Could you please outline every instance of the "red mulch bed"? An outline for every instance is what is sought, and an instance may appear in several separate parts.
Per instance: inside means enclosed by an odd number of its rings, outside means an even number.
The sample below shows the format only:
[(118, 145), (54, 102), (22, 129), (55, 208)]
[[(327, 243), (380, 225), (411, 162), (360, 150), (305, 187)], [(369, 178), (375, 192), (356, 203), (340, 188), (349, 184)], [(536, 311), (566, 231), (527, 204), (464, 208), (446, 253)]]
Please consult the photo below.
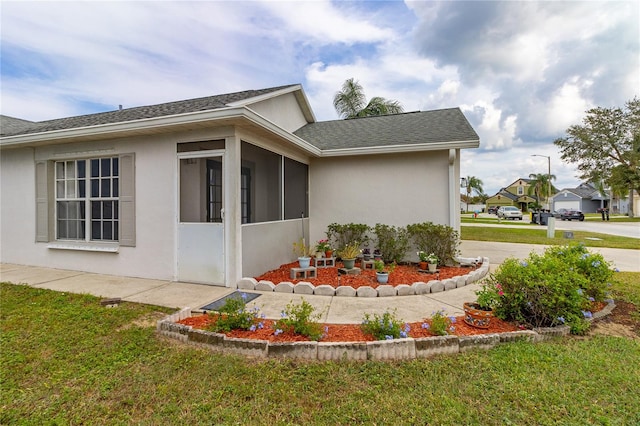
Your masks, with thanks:
[[(283, 333), (276, 336), (273, 329), (274, 320), (262, 319), (263, 328), (255, 331), (234, 330), (224, 334), (229, 337), (265, 340), (272, 342), (282, 342), (309, 341), (305, 336), (287, 333)], [(351, 342), (374, 341), (373, 337), (362, 332), (359, 324), (322, 324), (323, 329), (327, 327), (325, 332), (326, 336), (321, 339), (322, 342)], [(503, 321), (497, 318), (492, 318), (491, 325), (488, 329), (481, 329), (469, 326), (463, 320), (464, 316), (458, 316), (453, 324), (454, 330), (449, 334), (463, 336), (514, 331), (520, 330), (517, 326)], [(215, 315), (204, 314), (179, 321), (180, 324), (189, 325), (199, 329), (205, 329), (215, 322)], [(410, 323), (409, 337), (418, 338), (435, 336), (428, 330), (422, 328), (423, 322)]]
[[(336, 262), (337, 267), (317, 268), (317, 277), (313, 279), (302, 279), (296, 280), (290, 278), (290, 272), (291, 268), (298, 267), (298, 262), (295, 262), (282, 265), (278, 268), (254, 278), (259, 281), (264, 280), (270, 281), (276, 285), (281, 282), (290, 282), (294, 284), (302, 281), (309, 282), (315, 286), (328, 284), (335, 288), (342, 286), (350, 286), (356, 289), (362, 286), (369, 286), (376, 288), (379, 284), (377, 281), (375, 270), (368, 269), (363, 271), (358, 275), (338, 275), (338, 268), (343, 267), (342, 262)], [(468, 274), (474, 269), (461, 267), (439, 267), (439, 274), (433, 274), (418, 272), (418, 265), (398, 265), (389, 276), (388, 284), (395, 286), (402, 284), (406, 284), (410, 285), (416, 282), (426, 282), (437, 279), (442, 280), (462, 275)]]

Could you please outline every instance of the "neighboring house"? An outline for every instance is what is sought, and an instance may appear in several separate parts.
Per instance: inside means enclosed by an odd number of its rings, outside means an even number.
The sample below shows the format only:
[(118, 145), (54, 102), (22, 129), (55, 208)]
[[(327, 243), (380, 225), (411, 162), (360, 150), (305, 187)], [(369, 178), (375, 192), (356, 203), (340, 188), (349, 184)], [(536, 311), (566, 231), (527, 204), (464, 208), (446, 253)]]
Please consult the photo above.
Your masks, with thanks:
[(527, 211), (528, 204), (538, 202), (536, 195), (529, 195), (529, 188), (532, 184), (530, 179), (521, 178), (504, 188), (502, 188), (494, 195), (486, 200), (487, 209), (491, 207), (512, 206), (517, 207), (523, 211)]
[(292, 244), (304, 236), (309, 244), (323, 238), (330, 222), (402, 225), (430, 221), (459, 229), (460, 149), (479, 147), (479, 137), (458, 108), (317, 123), (301, 85), (291, 85), (38, 122), (2, 117), (1, 154), (1, 262), (150, 278), (233, 286), (244, 276), (254, 276), (293, 260)]
[(609, 192), (605, 190), (605, 194), (601, 194), (594, 184), (590, 183), (582, 183), (576, 188), (567, 188), (563, 189), (552, 198), (553, 202), (553, 209), (557, 210), (561, 208), (579, 210), (585, 213), (594, 213), (601, 208), (610, 208), (611, 213), (619, 213), (626, 214), (629, 210), (629, 205), (628, 198), (617, 198), (611, 199)]

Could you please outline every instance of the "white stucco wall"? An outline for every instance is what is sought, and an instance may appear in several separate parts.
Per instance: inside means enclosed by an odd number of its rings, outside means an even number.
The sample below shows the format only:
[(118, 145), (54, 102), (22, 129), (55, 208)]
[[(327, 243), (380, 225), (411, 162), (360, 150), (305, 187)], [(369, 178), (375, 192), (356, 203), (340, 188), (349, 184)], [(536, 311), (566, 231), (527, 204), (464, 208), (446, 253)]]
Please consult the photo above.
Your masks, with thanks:
[(328, 225), (335, 222), (340, 224), (361, 223), (373, 226), (377, 223), (399, 226), (430, 221), (434, 223), (455, 226), (449, 222), (449, 170), (448, 151), (432, 151), (403, 154), (386, 154), (355, 157), (336, 157), (313, 159), (310, 168), (310, 235), (313, 242), (324, 238)]

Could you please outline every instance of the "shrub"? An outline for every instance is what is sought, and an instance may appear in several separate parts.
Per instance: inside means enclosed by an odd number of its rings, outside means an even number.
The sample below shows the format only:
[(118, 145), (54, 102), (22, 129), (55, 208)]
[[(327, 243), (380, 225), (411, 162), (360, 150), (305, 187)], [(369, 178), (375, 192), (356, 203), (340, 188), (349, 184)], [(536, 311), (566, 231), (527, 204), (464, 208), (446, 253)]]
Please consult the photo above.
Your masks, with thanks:
[(388, 263), (393, 262), (401, 262), (406, 254), (409, 247), (409, 239), (407, 230), (403, 227), (398, 227), (380, 224), (376, 224), (374, 229), (377, 239), (377, 248), (382, 252), (383, 260)]
[(336, 223), (332, 223), (328, 227), (326, 234), (329, 241), (332, 242), (332, 246), (340, 250), (350, 243), (356, 241), (360, 244), (367, 244), (369, 240), (369, 236), (367, 234), (370, 230), (370, 226), (363, 224), (357, 224), (353, 223), (341, 225)]
[(217, 332), (221, 331), (228, 332), (234, 329), (241, 329), (246, 330), (250, 329), (258, 317), (258, 309), (257, 307), (249, 311), (246, 310), (246, 305), (243, 299), (239, 298), (231, 297), (226, 300), (224, 304), (216, 313), (208, 313), (216, 318), (215, 323), (211, 326), (210, 330)]
[(454, 327), (451, 325), (456, 321), (454, 317), (445, 317), (443, 309), (434, 313), (431, 318), (431, 323), (429, 329), (433, 334), (438, 335), (446, 335), (454, 331)]
[(546, 327), (564, 323), (568, 324), (575, 333), (583, 333), (585, 329), (584, 318), (590, 316), (589, 308), (591, 301), (603, 301), (606, 295), (607, 281), (613, 273), (601, 255), (589, 253), (583, 246), (570, 245), (548, 248), (542, 256), (532, 252), (526, 260), (508, 259), (488, 278), (489, 285), (501, 285), (502, 295), (495, 309), (496, 315), (502, 319), (518, 321), (534, 327)]
[(437, 225), (430, 222), (407, 225), (407, 231), (411, 240), (419, 251), (423, 251), (427, 253), (434, 253), (440, 260), (444, 264), (453, 262), (458, 253), (459, 237), (459, 233), (451, 227), (443, 225)]
[(369, 314), (365, 314), (364, 318), (361, 324), (361, 328), (364, 333), (371, 335), (378, 340), (390, 340), (408, 336), (409, 328), (408, 324), (403, 324), (400, 320), (396, 318), (396, 310), (392, 312), (386, 311), (381, 316), (374, 314), (372, 318)]
[(276, 331), (299, 334), (306, 336), (312, 340), (316, 341), (321, 339), (323, 335), (321, 326), (318, 322), (320, 319), (320, 314), (313, 314), (314, 309), (312, 305), (303, 299), (299, 305), (290, 302), (281, 314), (282, 318), (277, 321), (273, 326)]

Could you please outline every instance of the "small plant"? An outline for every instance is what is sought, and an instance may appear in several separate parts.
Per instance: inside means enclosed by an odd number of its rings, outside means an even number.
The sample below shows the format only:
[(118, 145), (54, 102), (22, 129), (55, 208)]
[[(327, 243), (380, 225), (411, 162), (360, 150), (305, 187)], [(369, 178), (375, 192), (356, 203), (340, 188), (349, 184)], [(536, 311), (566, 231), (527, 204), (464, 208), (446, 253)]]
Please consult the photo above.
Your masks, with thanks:
[(235, 329), (249, 330), (257, 322), (259, 308), (257, 308), (247, 311), (245, 301), (242, 299), (231, 297), (226, 300), (224, 304), (217, 312), (208, 314), (214, 316), (216, 320), (211, 329), (216, 332), (228, 332)]
[(329, 243), (328, 239), (321, 239), (323, 240), (319, 240), (316, 245), (316, 251), (319, 252), (325, 252), (332, 249)]
[(394, 262), (390, 264), (385, 265), (385, 263), (381, 260), (375, 260), (374, 263), (374, 268), (375, 268), (377, 272), (381, 273), (385, 272), (389, 274), (392, 273), (396, 266), (396, 263)]
[(455, 328), (452, 324), (456, 321), (455, 317), (448, 317), (444, 315), (444, 311), (441, 310), (434, 313), (431, 318), (431, 324), (429, 329), (433, 334), (438, 335), (447, 335), (455, 330)]
[(436, 253), (431, 253), (427, 256), (426, 257), (426, 261), (429, 263), (433, 264), (437, 264), (439, 261), (439, 259), (437, 255), (434, 254)]
[(421, 262), (428, 262), (428, 256), (426, 252), (421, 250), (422, 251), (418, 251), (417, 254)]
[(500, 301), (500, 297), (504, 295), (501, 284), (494, 281), (487, 281), (489, 282), (484, 282), (481, 289), (475, 292), (477, 296), (477, 305), (483, 310), (492, 310), (498, 305)]
[(293, 250), (295, 254), (299, 257), (309, 257), (311, 253), (311, 247), (305, 244), (305, 243), (304, 239), (300, 239), (298, 242), (294, 242), (293, 245)]
[(284, 332), (298, 334), (306, 336), (310, 339), (316, 341), (320, 340), (323, 335), (322, 327), (318, 322), (321, 316), (320, 314), (313, 314), (314, 309), (312, 305), (303, 299), (299, 305), (290, 302), (281, 314), (282, 318), (277, 321), (274, 325), (274, 334), (278, 335)]
[(337, 253), (343, 259), (355, 259), (361, 252), (360, 248), (360, 244), (357, 240), (348, 244)]
[(400, 338), (408, 337), (408, 333), (410, 329), (409, 325), (396, 318), (396, 311), (394, 310), (393, 312), (385, 311), (382, 316), (374, 314), (372, 318), (369, 314), (365, 314), (361, 326), (364, 333), (371, 335), (378, 340), (390, 340)]

